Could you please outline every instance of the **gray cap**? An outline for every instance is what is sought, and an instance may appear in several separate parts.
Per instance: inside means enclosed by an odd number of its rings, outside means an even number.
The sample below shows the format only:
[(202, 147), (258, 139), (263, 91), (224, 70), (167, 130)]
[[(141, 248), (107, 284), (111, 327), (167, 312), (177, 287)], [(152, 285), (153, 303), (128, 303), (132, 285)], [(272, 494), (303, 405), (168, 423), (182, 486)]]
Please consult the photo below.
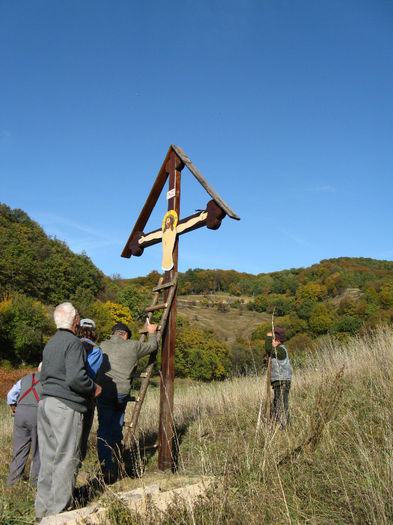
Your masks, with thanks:
[(93, 320), (86, 318), (80, 321), (80, 327), (89, 327), (95, 329), (96, 327), (95, 323)]

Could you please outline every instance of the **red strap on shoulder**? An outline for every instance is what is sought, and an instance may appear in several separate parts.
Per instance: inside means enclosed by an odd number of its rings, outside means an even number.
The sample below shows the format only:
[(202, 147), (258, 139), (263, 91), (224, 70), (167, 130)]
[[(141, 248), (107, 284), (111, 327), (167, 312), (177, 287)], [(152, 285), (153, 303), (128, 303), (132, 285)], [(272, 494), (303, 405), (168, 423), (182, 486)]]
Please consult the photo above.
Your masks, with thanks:
[(17, 403), (20, 403), (21, 400), (32, 391), (37, 401), (37, 404), (39, 401), (39, 397), (34, 387), (38, 384), (40, 380), (35, 381), (35, 373), (33, 373), (32, 376), (32, 386), (18, 399)]

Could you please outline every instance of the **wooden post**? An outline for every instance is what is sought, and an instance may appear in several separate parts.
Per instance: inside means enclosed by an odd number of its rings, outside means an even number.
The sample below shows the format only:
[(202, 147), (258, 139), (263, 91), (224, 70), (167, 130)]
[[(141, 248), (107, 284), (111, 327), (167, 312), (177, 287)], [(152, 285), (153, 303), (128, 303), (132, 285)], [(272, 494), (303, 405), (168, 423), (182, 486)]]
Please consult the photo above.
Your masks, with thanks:
[[(158, 437), (159, 448), (158, 455), (158, 468), (163, 471), (173, 468), (173, 455), (172, 450), (173, 446), (174, 428), (173, 414), (174, 404), (175, 349), (176, 335), (176, 295), (174, 296), (166, 329), (163, 335), (161, 362), (160, 405), (159, 434)], [(169, 175), (169, 192), (174, 192), (174, 194), (168, 201), (168, 211), (175, 210), (178, 216), (180, 215), (180, 201), (181, 171), (184, 166), (173, 150), (166, 166), (166, 170)], [(178, 271), (178, 238), (177, 236), (173, 253), (173, 259), (174, 265), (172, 270), (165, 272), (165, 282), (172, 280), (173, 274)], [(164, 301), (167, 298), (168, 290), (164, 295)]]
[[(144, 206), (134, 226), (121, 255), (126, 258), (142, 255), (144, 248), (163, 241), (164, 227), (146, 234), (143, 231), (154, 207), (169, 177), (168, 204), (168, 212), (175, 210), (178, 220), (180, 216), (180, 200), (181, 172), (185, 165), (211, 197), (205, 209), (185, 219), (177, 221), (175, 247), (172, 253), (173, 267), (170, 271), (165, 271), (165, 283), (171, 282), (178, 269), (178, 238), (180, 234), (205, 226), (213, 230), (220, 228), (221, 220), (227, 215), (233, 219), (240, 219), (211, 186), (180, 147), (171, 145)], [(162, 334), (161, 377), (160, 388), (160, 405), (158, 466), (161, 471), (174, 468), (173, 446), (174, 430), (173, 412), (174, 408), (174, 379), (176, 328), (176, 293), (175, 293), (166, 327)], [(167, 301), (169, 291), (164, 292), (164, 300)], [(131, 431), (135, 432), (135, 424)], [(170, 268), (168, 263), (164, 268)], [(163, 249), (163, 255), (167, 254)]]

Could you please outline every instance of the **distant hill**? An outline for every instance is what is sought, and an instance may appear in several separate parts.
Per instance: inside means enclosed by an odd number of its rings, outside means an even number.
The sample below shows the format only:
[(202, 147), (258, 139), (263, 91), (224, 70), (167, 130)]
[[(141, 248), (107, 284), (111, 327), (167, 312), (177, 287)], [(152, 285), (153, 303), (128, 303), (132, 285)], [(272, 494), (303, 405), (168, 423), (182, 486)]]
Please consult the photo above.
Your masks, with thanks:
[[(203, 329), (214, 331), (218, 339), (229, 344), (234, 352), (247, 354), (251, 343), (262, 348), (264, 338), (274, 315), (275, 322), (286, 329), (288, 346), (295, 351), (310, 346), (315, 339), (328, 334), (343, 338), (379, 324), (393, 322), (393, 261), (359, 258), (342, 257), (324, 260), (306, 268), (297, 268), (255, 275), (233, 270), (207, 269), (191, 269), (179, 274), (178, 291), (178, 314)], [(48, 237), (40, 226), (21, 210), (13, 210), (5, 204), (0, 204), (0, 295), (0, 354), (7, 355), (18, 347), (21, 357), (28, 342), (34, 339), (34, 356), (50, 332), (41, 310), (71, 299), (85, 317), (96, 316), (100, 337), (106, 337), (114, 321), (127, 319), (136, 334), (140, 322), (144, 317), (144, 308), (151, 302), (151, 290), (157, 283), (160, 274), (154, 271), (145, 276), (132, 279), (107, 278), (92, 262), (86, 254), (77, 255), (61, 240)], [(35, 299), (42, 305), (34, 304)]]
[[(393, 323), (393, 261), (343, 257), (324, 260), (307, 268), (298, 268), (255, 275), (233, 271), (194, 269), (179, 274), (178, 312), (205, 328), (213, 329), (221, 338), (231, 344), (248, 346), (247, 336), (261, 344), (274, 316), (275, 323), (286, 329), (288, 346), (295, 351), (312, 345), (314, 339), (329, 334), (341, 339), (382, 323)], [(152, 274), (123, 282), (121, 286), (145, 287), (159, 276)]]
[(240, 338), (251, 338), (252, 333), (263, 323), (269, 322), (272, 318), (269, 314), (247, 309), (246, 305), (249, 299), (245, 297), (239, 298), (230, 297), (224, 294), (217, 294), (208, 297), (200, 295), (183, 295), (178, 297), (177, 306), (178, 315), (186, 317), (191, 321), (206, 329), (214, 331), (220, 340), (232, 345)]
[(105, 288), (105, 275), (95, 267), (86, 254), (78, 255), (72, 252), (64, 242), (55, 238), (49, 238), (38, 224), (30, 219), (24, 211), (10, 208), (4, 204), (0, 204), (0, 291), (18, 292), (40, 300), (47, 304), (55, 304), (76, 296), (94, 297)]

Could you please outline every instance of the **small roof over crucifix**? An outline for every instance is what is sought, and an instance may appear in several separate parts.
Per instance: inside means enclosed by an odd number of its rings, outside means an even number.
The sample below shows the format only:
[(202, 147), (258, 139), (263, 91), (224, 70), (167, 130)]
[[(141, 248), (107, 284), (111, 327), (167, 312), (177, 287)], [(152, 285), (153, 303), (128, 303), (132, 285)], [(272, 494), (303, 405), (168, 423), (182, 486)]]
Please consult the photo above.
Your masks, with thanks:
[[(171, 255), (175, 241), (176, 236), (206, 225), (210, 229), (218, 229), (223, 218), (227, 215), (233, 219), (239, 220), (240, 218), (224, 201), (220, 196), (210, 185), (183, 150), (179, 146), (171, 145), (166, 157), (144, 206), (138, 218), (121, 255), (122, 257), (129, 258), (133, 255), (138, 256), (142, 255), (144, 248), (163, 241), (163, 255), (162, 268), (167, 271), (174, 267)], [(208, 203), (205, 210), (183, 219), (179, 220), (173, 206), (168, 206), (169, 210), (164, 218), (162, 228), (153, 231), (145, 235), (143, 230), (161, 193), (169, 175), (168, 164), (172, 153), (175, 153), (177, 160), (177, 169), (181, 171), (185, 165), (212, 198)], [(179, 197), (175, 188), (170, 188), (168, 192), (168, 199)]]

